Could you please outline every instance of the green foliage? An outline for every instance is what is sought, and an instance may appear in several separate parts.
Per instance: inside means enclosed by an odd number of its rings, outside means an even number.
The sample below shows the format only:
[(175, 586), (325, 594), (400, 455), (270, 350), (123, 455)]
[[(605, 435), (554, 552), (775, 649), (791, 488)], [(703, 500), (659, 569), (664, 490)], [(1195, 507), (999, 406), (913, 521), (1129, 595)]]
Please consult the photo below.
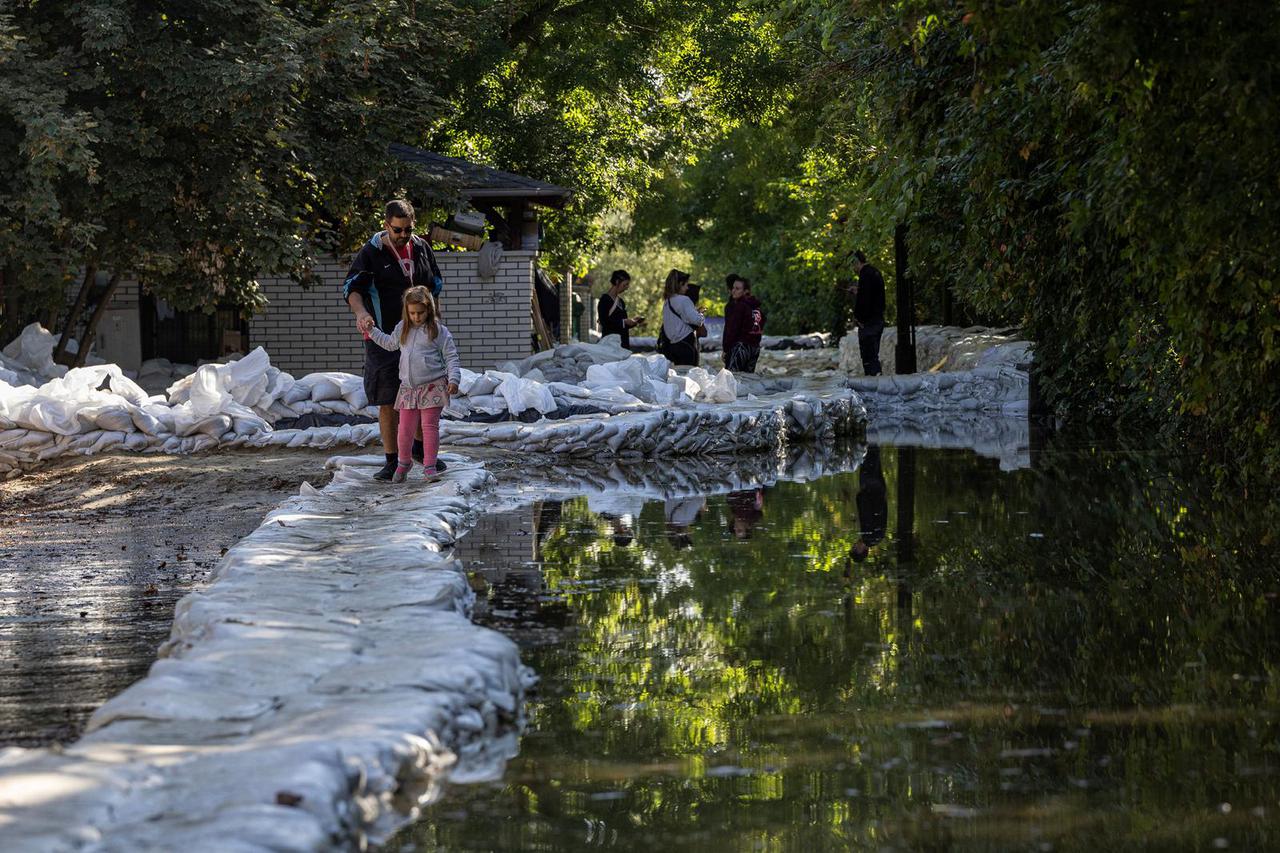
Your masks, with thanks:
[(665, 162), (685, 156), (691, 145), (744, 116), (763, 116), (775, 109), (772, 80), (783, 77), (777, 36), (736, 0), (626, 0), (615, 2), (528, 0), (510, 4), (510, 18), (496, 23), (492, 37), (459, 62), (459, 75), (471, 75), (453, 97), (451, 114), (435, 126), (426, 142), (436, 150), (561, 184), (575, 191), (569, 209), (546, 216), (547, 238), (544, 247), (553, 268), (586, 272), (592, 252), (609, 239), (602, 216), (615, 209), (629, 209), (640, 191), (659, 174)]
[(315, 253), (349, 245), (366, 232), (380, 200), (402, 182), (387, 160), (386, 145), (410, 128), (427, 126), (444, 104), (431, 94), (445, 73), (444, 57), (457, 53), (458, 33), (435, 24), (433, 11), (450, 8), (443, 4), (381, 5), (341, 2), (277, 4), (232, 0), (187, 4), (86, 0), (77, 3), (15, 3), (0, 23), (0, 168), (17, 179), (0, 190), (0, 242), (11, 281), (25, 294), (63, 295), (63, 275), (83, 265), (132, 273), (149, 289), (181, 308), (229, 302), (251, 310), (258, 302), (255, 276), (282, 272), (307, 280)]
[[(646, 324), (633, 330), (634, 335), (656, 336), (661, 320), (663, 289), (666, 276), (672, 268), (690, 270), (692, 259), (688, 252), (675, 248), (655, 237), (638, 246), (634, 246), (625, 241), (612, 243), (597, 256), (591, 270), (593, 299), (590, 309), (595, 311), (595, 300), (608, 289), (610, 276), (614, 270), (623, 269), (632, 275), (632, 283), (624, 295), (630, 317), (645, 317)], [(606, 234), (628, 234), (632, 226), (629, 218), (614, 212), (602, 218)], [(719, 291), (713, 287), (707, 287), (699, 306), (714, 315), (718, 312), (712, 297), (719, 296)]]
[(1261, 466), (1255, 472), (1280, 470), (1280, 443), (1270, 413), (1280, 407), (1280, 301), (1275, 294), (1280, 195), (1274, 140), (1280, 137), (1280, 108), (1273, 97), (1280, 44), (1280, 10), (1268, 2), (1245, 2), (1203, 13), (1141, 3), (1014, 4), (930, 2), (837, 4), (796, 0), (782, 10), (793, 44), (808, 57), (808, 77), (827, 105), (820, 120), (834, 138), (847, 130), (865, 170), (854, 182), (868, 220), (909, 222), (913, 272), (925, 288), (947, 282), (965, 303), (986, 316), (1019, 323), (1038, 344), (1038, 364), (1052, 400), (1066, 413), (1134, 427), (1159, 426), (1168, 438), (1186, 430), (1202, 445)]
[(692, 253), (694, 278), (704, 283), (704, 296), (719, 307), (725, 301), (724, 277), (733, 271), (752, 280), (753, 294), (766, 306), (769, 334), (788, 334), (819, 330), (843, 331), (845, 306), (836, 282), (853, 277), (848, 262), (851, 249), (843, 248), (838, 237), (836, 217), (845, 170), (843, 164), (806, 137), (797, 119), (731, 127), (692, 163), (671, 164), (663, 178), (652, 185), (637, 209), (635, 235), (651, 235)]

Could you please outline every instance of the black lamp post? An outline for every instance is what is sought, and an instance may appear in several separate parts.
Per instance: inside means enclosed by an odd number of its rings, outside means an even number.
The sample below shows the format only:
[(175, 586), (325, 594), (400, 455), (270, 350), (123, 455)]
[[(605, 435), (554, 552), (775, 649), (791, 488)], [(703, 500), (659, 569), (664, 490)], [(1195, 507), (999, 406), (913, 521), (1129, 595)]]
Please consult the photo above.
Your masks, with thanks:
[(895, 256), (895, 269), (897, 304), (897, 340), (895, 350), (895, 373), (900, 374), (908, 374), (917, 372), (914, 321), (915, 312), (913, 284), (908, 273), (907, 247), (906, 242), (907, 226), (901, 223), (895, 226), (894, 240)]

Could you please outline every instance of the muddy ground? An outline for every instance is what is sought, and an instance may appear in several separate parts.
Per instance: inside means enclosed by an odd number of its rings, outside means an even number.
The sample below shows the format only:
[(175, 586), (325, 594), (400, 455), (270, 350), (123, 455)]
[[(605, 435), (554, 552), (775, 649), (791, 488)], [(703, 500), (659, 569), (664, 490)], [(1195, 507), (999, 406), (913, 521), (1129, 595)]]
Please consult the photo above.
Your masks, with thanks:
[(159, 645), (167, 638), (177, 599), (205, 584), (220, 555), (259, 525), (263, 516), (307, 481), (319, 488), (331, 478), (323, 464), (335, 451), (287, 450), (224, 451), (204, 456), (111, 455), (63, 460), (0, 485), (0, 745), (30, 746), (75, 740), (93, 709), (145, 674)]

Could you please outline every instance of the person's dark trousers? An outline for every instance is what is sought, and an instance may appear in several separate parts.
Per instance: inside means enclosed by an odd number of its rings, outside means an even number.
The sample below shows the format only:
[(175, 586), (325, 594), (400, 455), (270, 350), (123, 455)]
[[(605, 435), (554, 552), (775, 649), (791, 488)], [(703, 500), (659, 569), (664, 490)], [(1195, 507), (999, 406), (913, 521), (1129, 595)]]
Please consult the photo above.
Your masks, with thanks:
[(862, 364), (865, 376), (879, 376), (882, 369), (880, 358), (881, 339), (884, 329), (884, 322), (864, 325), (858, 327), (858, 340)]
[(700, 351), (696, 335), (691, 333), (680, 341), (667, 344), (661, 353), (674, 365), (698, 366), (700, 361)]
[(760, 346), (750, 346), (742, 341), (733, 345), (731, 352), (726, 357), (726, 367), (732, 372), (736, 373), (741, 372), (754, 373), (760, 352)]

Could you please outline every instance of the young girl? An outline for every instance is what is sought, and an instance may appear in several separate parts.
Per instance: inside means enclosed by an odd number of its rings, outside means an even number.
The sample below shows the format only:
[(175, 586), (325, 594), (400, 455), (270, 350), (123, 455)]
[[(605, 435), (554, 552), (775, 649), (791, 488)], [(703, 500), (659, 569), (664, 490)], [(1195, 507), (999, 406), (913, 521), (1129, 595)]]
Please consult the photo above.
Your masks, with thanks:
[(392, 479), (396, 483), (403, 483), (412, 465), (411, 450), (419, 422), (422, 430), (424, 471), (426, 480), (435, 478), (439, 443), (439, 422), (442, 409), (448, 404), (449, 396), (457, 393), (460, 379), (460, 363), (454, 341), (448, 329), (439, 321), (434, 300), (425, 286), (414, 286), (404, 291), (402, 320), (390, 334), (373, 327), (367, 330), (370, 339), (386, 350), (400, 352), (399, 375), (401, 385), (394, 404), (399, 416), (397, 437), (398, 464)]

